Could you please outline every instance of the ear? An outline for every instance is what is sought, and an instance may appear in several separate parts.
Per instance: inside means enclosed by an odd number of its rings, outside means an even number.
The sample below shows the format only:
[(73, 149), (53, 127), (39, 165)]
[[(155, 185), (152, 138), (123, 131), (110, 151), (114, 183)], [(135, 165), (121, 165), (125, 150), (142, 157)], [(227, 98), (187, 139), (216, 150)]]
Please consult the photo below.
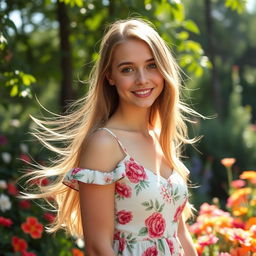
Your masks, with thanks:
[(111, 72), (109, 70), (106, 74), (106, 77), (110, 85), (115, 85), (115, 83), (111, 76)]

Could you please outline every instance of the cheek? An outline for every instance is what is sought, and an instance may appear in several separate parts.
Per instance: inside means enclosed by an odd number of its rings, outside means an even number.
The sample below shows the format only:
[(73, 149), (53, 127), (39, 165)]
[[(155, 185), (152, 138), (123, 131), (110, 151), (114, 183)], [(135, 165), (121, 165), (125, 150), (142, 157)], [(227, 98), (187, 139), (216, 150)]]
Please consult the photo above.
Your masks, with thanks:
[(117, 90), (127, 90), (131, 89), (131, 88), (133, 84), (133, 79), (130, 77), (121, 77), (123, 78), (116, 79), (116, 84)]

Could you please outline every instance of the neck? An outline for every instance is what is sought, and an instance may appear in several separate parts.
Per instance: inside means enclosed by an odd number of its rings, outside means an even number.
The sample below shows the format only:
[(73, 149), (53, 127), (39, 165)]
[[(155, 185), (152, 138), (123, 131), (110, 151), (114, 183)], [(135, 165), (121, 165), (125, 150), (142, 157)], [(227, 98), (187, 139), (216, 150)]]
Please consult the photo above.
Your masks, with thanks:
[(149, 133), (150, 127), (149, 122), (150, 108), (124, 107), (121, 106), (123, 105), (119, 105), (119, 106), (114, 114), (110, 119), (108, 123), (111, 127), (124, 130), (136, 132), (146, 135), (150, 134)]

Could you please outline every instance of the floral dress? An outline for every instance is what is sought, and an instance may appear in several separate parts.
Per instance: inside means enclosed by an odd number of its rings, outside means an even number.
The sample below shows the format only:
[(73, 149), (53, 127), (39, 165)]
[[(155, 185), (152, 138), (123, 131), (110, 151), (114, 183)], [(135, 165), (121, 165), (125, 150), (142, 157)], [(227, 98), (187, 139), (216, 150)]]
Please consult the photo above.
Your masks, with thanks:
[(106, 130), (114, 136), (126, 154), (126, 156), (119, 162), (114, 170), (110, 172), (103, 172), (89, 169), (75, 168), (69, 171), (65, 177), (63, 183), (72, 188), (78, 190), (78, 181), (92, 184), (105, 185), (115, 182), (115, 231), (113, 247), (116, 255), (131, 256), (183, 256), (184, 252), (177, 236), (178, 222), (179, 219), (188, 199), (188, 190), (183, 178), (174, 170), (168, 179), (155, 174), (150, 170), (144, 167), (129, 155), (113, 132), (105, 128), (100, 128)]

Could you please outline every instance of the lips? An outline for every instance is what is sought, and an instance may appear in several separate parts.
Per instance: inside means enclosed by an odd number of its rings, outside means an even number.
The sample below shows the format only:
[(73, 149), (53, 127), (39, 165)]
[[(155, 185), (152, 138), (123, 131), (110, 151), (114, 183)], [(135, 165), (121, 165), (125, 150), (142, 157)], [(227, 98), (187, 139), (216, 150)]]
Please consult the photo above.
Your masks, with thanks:
[(146, 88), (148, 89), (142, 89), (131, 92), (136, 96), (142, 98), (150, 96), (153, 89), (154, 88)]

